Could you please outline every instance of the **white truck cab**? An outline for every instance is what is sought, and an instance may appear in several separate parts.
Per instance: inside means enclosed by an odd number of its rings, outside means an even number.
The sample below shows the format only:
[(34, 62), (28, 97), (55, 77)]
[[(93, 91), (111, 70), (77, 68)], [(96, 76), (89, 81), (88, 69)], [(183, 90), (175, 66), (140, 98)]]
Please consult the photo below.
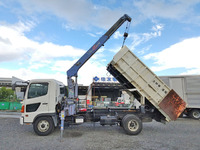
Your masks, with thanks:
[(58, 107), (60, 106), (61, 102), (65, 95), (65, 85), (62, 83), (56, 80), (52, 79), (39, 79), (35, 80), (30, 81), (26, 91), (25, 97), (22, 103), (22, 108), (21, 112), (22, 112), (20, 120), (20, 124), (33, 124), (33, 127), (36, 133), (40, 135), (45, 135), (49, 134), (58, 123)]

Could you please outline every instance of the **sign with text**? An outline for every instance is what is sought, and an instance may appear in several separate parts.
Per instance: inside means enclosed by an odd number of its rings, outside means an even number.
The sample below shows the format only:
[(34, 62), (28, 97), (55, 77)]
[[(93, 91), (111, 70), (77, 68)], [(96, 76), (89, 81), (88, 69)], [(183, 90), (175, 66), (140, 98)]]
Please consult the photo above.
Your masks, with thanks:
[(94, 82), (118, 82), (116, 78), (112, 77), (99, 77), (95, 76), (93, 79)]

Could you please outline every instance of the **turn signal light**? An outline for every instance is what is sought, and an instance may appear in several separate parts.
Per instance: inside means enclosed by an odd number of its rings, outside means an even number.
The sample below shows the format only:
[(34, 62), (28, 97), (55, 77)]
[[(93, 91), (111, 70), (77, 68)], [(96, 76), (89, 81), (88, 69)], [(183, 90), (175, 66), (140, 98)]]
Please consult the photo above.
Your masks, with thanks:
[(24, 104), (21, 109), (21, 113), (24, 113)]

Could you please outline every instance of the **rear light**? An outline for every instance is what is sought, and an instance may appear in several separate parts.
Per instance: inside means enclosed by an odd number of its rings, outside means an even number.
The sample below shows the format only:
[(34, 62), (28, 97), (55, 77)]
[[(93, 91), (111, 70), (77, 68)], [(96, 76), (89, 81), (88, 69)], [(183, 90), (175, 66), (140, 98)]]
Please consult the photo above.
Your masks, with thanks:
[(85, 108), (80, 108), (79, 111), (82, 112), (86, 112), (88, 110)]
[(24, 104), (21, 109), (21, 113), (24, 113)]

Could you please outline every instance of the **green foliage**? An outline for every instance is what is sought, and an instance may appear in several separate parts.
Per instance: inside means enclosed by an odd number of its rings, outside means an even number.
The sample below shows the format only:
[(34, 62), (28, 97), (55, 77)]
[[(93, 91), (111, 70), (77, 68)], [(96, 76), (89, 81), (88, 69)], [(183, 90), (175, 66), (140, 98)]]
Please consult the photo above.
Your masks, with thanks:
[(0, 101), (7, 101), (7, 102), (12, 101), (15, 102), (13, 101), (17, 101), (16, 95), (15, 95), (13, 90), (11, 89), (6, 89), (6, 87), (2, 87), (1, 89), (0, 87)]

